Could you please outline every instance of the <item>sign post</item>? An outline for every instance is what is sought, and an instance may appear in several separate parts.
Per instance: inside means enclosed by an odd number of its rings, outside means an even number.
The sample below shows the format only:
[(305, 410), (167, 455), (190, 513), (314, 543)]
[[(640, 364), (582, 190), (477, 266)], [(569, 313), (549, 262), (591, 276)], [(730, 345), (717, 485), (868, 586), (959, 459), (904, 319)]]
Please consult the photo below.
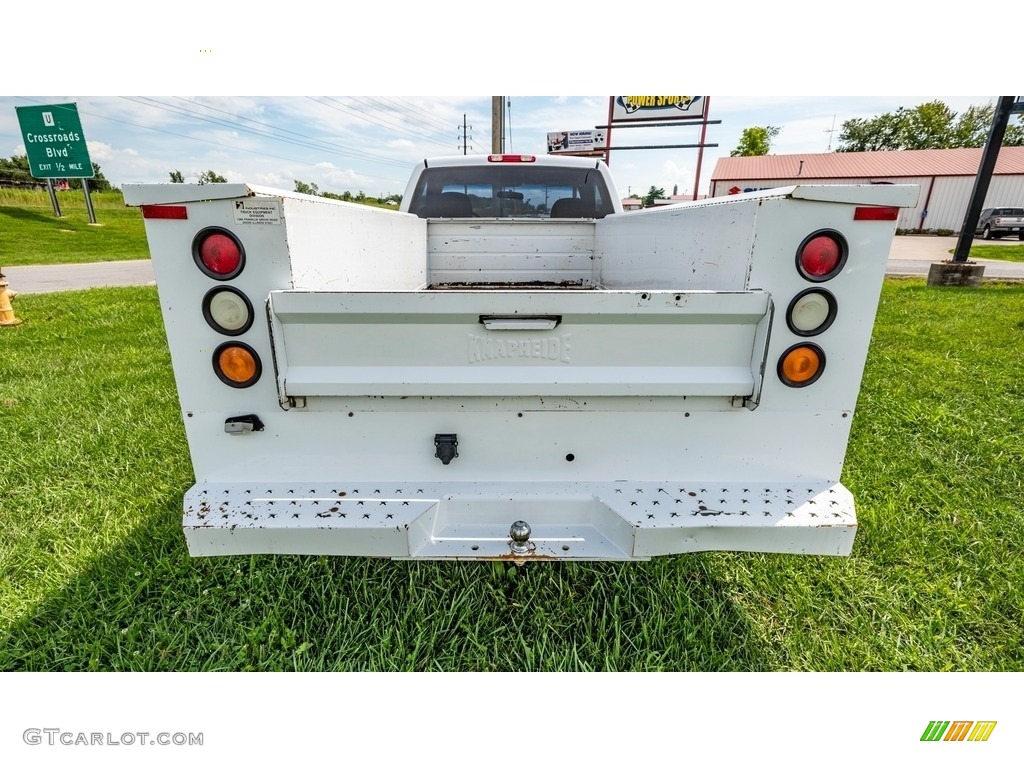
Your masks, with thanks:
[[(26, 150), (30, 173), (33, 177), (50, 180), (54, 178), (81, 178), (90, 222), (95, 225), (96, 221), (86, 180), (95, 176), (75, 103), (16, 107), (17, 114)], [(60, 216), (60, 210), (53, 198), (55, 215)]]

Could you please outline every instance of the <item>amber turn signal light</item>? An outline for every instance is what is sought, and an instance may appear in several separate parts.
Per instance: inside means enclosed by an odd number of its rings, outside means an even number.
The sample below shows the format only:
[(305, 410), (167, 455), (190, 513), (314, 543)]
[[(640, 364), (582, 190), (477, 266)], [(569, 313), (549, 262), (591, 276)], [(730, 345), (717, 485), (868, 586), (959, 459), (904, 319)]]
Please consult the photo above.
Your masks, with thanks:
[(778, 366), (778, 375), (783, 383), (792, 387), (803, 387), (811, 384), (818, 380), (823, 372), (825, 365), (825, 355), (821, 348), (813, 344), (801, 344), (789, 348), (781, 357)]
[(262, 372), (262, 365), (259, 357), (255, 351), (247, 345), (239, 342), (229, 342), (218, 346), (213, 355), (213, 365), (214, 371), (220, 380), (227, 385), (238, 388), (249, 387), (257, 382)]

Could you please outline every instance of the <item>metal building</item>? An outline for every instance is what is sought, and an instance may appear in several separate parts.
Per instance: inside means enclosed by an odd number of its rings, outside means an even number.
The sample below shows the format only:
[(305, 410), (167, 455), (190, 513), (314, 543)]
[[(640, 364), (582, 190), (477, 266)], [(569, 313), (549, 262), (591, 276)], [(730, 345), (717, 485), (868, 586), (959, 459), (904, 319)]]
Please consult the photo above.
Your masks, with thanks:
[[(960, 231), (983, 153), (981, 148), (949, 149), (774, 155), (751, 157), (725, 157), (718, 160), (711, 178), (710, 196), (714, 197), (776, 187), (783, 187), (803, 183), (828, 184), (917, 184), (922, 188), (917, 208), (903, 208), (896, 228), (903, 230), (943, 230)], [(984, 206), (1024, 206), (1024, 147), (1001, 147)]]

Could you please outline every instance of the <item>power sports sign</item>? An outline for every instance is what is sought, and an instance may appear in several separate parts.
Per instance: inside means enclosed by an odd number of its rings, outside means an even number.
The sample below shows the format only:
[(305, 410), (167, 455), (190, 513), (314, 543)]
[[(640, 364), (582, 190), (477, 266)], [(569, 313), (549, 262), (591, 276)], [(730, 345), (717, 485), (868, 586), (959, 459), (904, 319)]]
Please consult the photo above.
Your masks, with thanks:
[(698, 120), (706, 117), (707, 98), (703, 96), (613, 96), (612, 100), (611, 123), (636, 122), (663, 122), (677, 120)]
[(94, 172), (75, 103), (15, 108), (17, 114), (25, 146), (31, 175), (35, 178), (94, 178)]

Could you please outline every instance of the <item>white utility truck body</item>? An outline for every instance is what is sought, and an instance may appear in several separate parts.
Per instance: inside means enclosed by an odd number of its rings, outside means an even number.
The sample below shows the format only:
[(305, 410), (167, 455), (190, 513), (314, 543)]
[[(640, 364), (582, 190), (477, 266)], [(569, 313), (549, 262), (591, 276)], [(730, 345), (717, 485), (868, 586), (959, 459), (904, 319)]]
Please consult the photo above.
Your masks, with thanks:
[(429, 160), (416, 169), (398, 212), (237, 183), (124, 185), (126, 203), (142, 206), (196, 483), (185, 495), (183, 527), (192, 555), (278, 553), (380, 556), (401, 559), (644, 559), (705, 549), (849, 555), (856, 530), (855, 504), (840, 476), (898, 208), (916, 204), (917, 186), (797, 186), (624, 213), (604, 163), (576, 158), (489, 156)]

